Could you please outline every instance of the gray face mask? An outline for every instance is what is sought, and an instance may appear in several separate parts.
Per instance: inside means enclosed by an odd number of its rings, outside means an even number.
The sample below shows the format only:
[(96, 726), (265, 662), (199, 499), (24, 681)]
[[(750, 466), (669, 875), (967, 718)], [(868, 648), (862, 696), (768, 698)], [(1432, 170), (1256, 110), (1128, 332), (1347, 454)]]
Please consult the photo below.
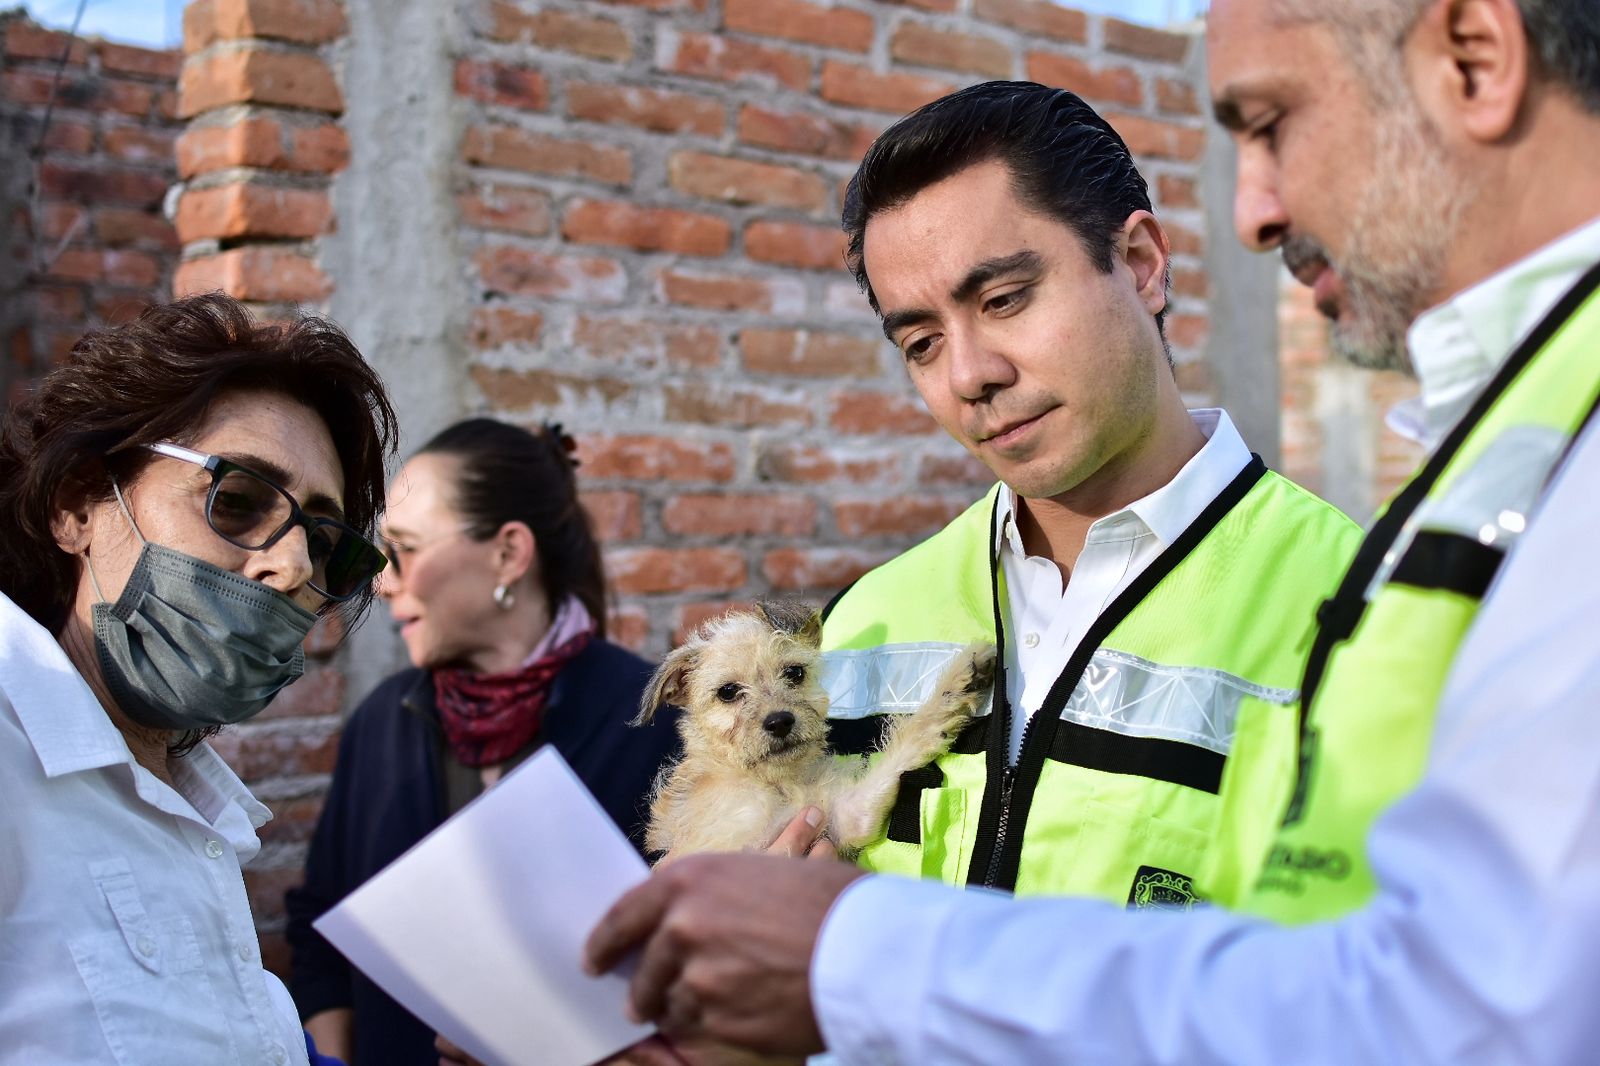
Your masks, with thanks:
[[(101, 601), (92, 608), (97, 657), (109, 691), (123, 712), (139, 725), (164, 730), (186, 731), (237, 723), (258, 714), (280, 690), (304, 673), (303, 641), (318, 617), (274, 589), (191, 556), (145, 541), (117, 489), (118, 501), (144, 546), (125, 588), (114, 605)], [(101, 592), (90, 565), (89, 572), (97, 594)]]

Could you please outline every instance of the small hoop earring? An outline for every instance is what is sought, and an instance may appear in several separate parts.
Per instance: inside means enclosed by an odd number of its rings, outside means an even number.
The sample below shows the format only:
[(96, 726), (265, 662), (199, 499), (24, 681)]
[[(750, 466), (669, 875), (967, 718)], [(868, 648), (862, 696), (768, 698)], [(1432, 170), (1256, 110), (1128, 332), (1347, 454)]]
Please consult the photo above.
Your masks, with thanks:
[(505, 583), (496, 586), (493, 592), (493, 599), (497, 606), (506, 611), (511, 610), (515, 604), (515, 595)]

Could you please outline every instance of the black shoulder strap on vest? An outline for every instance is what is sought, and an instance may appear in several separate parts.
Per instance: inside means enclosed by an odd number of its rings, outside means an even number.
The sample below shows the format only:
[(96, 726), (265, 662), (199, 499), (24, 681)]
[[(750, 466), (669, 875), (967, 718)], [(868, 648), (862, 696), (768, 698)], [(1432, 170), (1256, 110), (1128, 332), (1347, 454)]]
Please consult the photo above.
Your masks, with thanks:
[[(977, 840), (968, 873), (968, 883), (989, 885), (1008, 890), (1015, 888), (1028, 813), (1047, 758), (1115, 773), (1135, 773), (1216, 792), (1224, 757), (1173, 741), (1113, 734), (1061, 722), (1061, 714), (1099, 646), (1166, 576), (1176, 569), (1268, 472), (1260, 456), (1252, 454), (1250, 461), (1179, 536), (1109, 604), (1090, 626), (1037, 711), (1031, 716), (1013, 781), (1004, 842), (998, 840), (1003, 804), (1003, 782), (1008, 763), (1010, 707), (1005, 702), (1004, 654), (997, 656), (994, 708), (995, 721), (989, 723), (985, 794), (979, 816)], [(996, 594), (996, 632), (1003, 635)]]

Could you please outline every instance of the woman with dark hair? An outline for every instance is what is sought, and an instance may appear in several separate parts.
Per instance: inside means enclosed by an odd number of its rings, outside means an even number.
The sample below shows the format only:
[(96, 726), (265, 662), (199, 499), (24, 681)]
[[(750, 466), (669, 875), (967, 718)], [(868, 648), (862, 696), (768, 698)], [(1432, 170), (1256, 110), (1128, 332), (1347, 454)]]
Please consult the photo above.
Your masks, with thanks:
[(321, 615), (360, 616), (385, 559), (371, 538), (395, 424), (381, 382), (342, 332), (318, 318), (258, 326), (238, 302), (216, 293), (152, 307), (130, 325), (90, 333), (8, 414), (0, 440), (0, 886), (0, 1062), (306, 1064), (308, 1048), (284, 985), (264, 969), (239, 864), (261, 848), (255, 832), (270, 816), (203, 738), (255, 714), (302, 671), (302, 641)]
[(572, 440), (553, 425), (534, 433), (490, 419), (471, 419), (443, 430), (406, 463), (392, 483), (383, 531), (391, 564), (378, 590), (393, 614), (413, 667), (385, 681), (356, 710), (345, 729), (333, 782), (308, 855), (304, 886), (288, 893), (291, 985), (307, 1027), (322, 1048), (361, 1066), (437, 1064), (433, 1031), (351, 968), (310, 923), (541, 746), (550, 744), (564, 757), (618, 825), (640, 847), (649, 789), (659, 768), (677, 750), (673, 723), (631, 729), (652, 665), (605, 639), (605, 583), (599, 548), (576, 489)]

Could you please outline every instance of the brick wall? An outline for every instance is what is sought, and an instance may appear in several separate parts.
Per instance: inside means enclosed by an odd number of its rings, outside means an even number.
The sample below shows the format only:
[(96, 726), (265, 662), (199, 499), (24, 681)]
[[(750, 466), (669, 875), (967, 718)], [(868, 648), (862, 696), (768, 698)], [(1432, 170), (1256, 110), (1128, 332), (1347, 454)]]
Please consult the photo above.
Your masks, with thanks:
[[(174, 84), (181, 58), (177, 52), (151, 50), (95, 40), (79, 40), (68, 49), (68, 35), (41, 28), (17, 12), (0, 18), (0, 204), (9, 237), (0, 253), (0, 385), (7, 395), (47, 368), (91, 325), (123, 322), (148, 303), (168, 296), (177, 246), (172, 227), (161, 214), (163, 197), (174, 179), (173, 142), (181, 127), (174, 109)], [(46, 133), (44, 119), (62, 53), (66, 56)]]
[(1199, 358), (1206, 332), (1198, 171), (1204, 136), (1195, 89), (1182, 70), (1192, 39), (1031, 0), (922, 0), (914, 4), (836, 0), (652, 0), (545, 4), (476, 0), (461, 7), (466, 26), (453, 73), (463, 116), (457, 199), (471, 289), (471, 407), (524, 423), (556, 417), (579, 435), (588, 502), (605, 535), (621, 639), (654, 654), (724, 605), (775, 591), (821, 602), (864, 570), (931, 532), (971, 502), (991, 480), (928, 417), (843, 264), (838, 222), (844, 185), (870, 140), (898, 115), (962, 85), (994, 77), (1031, 78), (1075, 89), (1105, 111), (1140, 156), (1176, 252), (1171, 336), (1190, 393), (1211, 389)]
[(1388, 429), (1383, 416), (1397, 403), (1416, 394), (1416, 380), (1396, 372), (1377, 373), (1348, 366), (1329, 354), (1326, 322), (1316, 310), (1307, 289), (1283, 273), (1279, 301), (1279, 359), (1282, 393), (1282, 470), (1285, 475), (1326, 497), (1363, 523), (1410, 476), (1422, 455), (1422, 449)]

